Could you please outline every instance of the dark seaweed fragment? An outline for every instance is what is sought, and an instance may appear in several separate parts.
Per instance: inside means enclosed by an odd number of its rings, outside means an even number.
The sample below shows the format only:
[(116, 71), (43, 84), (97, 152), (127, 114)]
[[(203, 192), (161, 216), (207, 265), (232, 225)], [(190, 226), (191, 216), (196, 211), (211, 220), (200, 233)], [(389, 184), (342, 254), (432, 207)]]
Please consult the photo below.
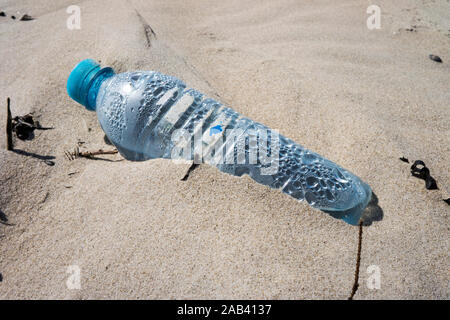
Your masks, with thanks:
[(426, 184), (426, 189), (431, 190), (438, 189), (436, 181), (430, 174), (430, 171), (423, 161), (417, 159), (411, 167), (411, 173), (414, 177), (425, 180)]

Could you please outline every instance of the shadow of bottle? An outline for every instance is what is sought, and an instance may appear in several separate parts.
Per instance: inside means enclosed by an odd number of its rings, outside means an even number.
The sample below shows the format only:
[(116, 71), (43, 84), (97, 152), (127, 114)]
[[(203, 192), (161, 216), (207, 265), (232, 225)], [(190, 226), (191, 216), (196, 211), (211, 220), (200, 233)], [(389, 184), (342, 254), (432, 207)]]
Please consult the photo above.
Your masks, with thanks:
[(381, 221), (383, 218), (384, 214), (382, 209), (378, 204), (378, 198), (375, 193), (372, 192), (372, 196), (371, 200), (368, 204), (364, 210), (362, 214), (361, 219), (363, 222), (363, 226), (369, 226), (375, 221)]

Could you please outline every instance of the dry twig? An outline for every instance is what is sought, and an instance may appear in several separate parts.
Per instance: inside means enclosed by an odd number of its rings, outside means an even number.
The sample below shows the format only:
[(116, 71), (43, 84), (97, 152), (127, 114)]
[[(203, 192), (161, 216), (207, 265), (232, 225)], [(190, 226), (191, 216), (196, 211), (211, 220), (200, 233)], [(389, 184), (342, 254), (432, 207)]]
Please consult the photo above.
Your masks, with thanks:
[(117, 149), (109, 150), (104, 150), (100, 149), (96, 151), (90, 151), (80, 152), (79, 148), (77, 147), (76, 147), (73, 152), (65, 151), (64, 153), (68, 160), (74, 160), (81, 157), (88, 158), (92, 158), (97, 155), (115, 154), (119, 153)]
[(7, 114), (6, 133), (7, 141), (6, 145), (6, 149), (9, 150), (13, 150), (12, 130), (12, 117), (10, 107), (10, 99), (8, 96), (7, 101)]
[(359, 275), (361, 256), (362, 239), (363, 227), (363, 223), (362, 219), (359, 223), (359, 234), (358, 243), (357, 256), (356, 263), (355, 276), (354, 283), (353, 285), (351, 294), (348, 300), (353, 300), (353, 298), (357, 291), (359, 286)]

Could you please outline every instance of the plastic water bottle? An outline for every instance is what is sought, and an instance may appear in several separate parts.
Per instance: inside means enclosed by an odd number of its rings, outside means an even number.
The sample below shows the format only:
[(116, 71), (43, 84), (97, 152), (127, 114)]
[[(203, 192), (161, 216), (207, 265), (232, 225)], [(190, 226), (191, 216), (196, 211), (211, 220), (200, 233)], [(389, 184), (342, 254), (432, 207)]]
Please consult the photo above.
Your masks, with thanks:
[(282, 136), (267, 127), (241, 115), (231, 109), (193, 89), (187, 88), (183, 82), (176, 78), (152, 71), (129, 72), (117, 74), (109, 67), (101, 68), (97, 62), (88, 59), (81, 62), (75, 67), (68, 78), (67, 89), (70, 97), (92, 111), (96, 111), (102, 128), (110, 140), (127, 160), (138, 161), (157, 158), (179, 158), (182, 153), (185, 159), (213, 165), (223, 172), (238, 176), (249, 174), (255, 181), (279, 190), (299, 200), (306, 200), (311, 206), (354, 225), (358, 223), (364, 209), (370, 201), (372, 193), (370, 187), (353, 174), (321, 156)]

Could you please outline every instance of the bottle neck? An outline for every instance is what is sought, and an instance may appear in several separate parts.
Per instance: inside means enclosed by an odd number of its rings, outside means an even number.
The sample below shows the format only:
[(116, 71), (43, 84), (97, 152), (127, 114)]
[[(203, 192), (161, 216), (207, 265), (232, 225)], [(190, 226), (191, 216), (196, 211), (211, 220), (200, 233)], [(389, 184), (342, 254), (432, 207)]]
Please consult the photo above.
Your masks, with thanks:
[(96, 101), (98, 94), (100, 88), (103, 82), (109, 78), (115, 75), (115, 74), (112, 68), (106, 67), (105, 67), (98, 72), (92, 80), (89, 87), (88, 91), (87, 102), (86, 108), (90, 110), (95, 111), (96, 109)]

